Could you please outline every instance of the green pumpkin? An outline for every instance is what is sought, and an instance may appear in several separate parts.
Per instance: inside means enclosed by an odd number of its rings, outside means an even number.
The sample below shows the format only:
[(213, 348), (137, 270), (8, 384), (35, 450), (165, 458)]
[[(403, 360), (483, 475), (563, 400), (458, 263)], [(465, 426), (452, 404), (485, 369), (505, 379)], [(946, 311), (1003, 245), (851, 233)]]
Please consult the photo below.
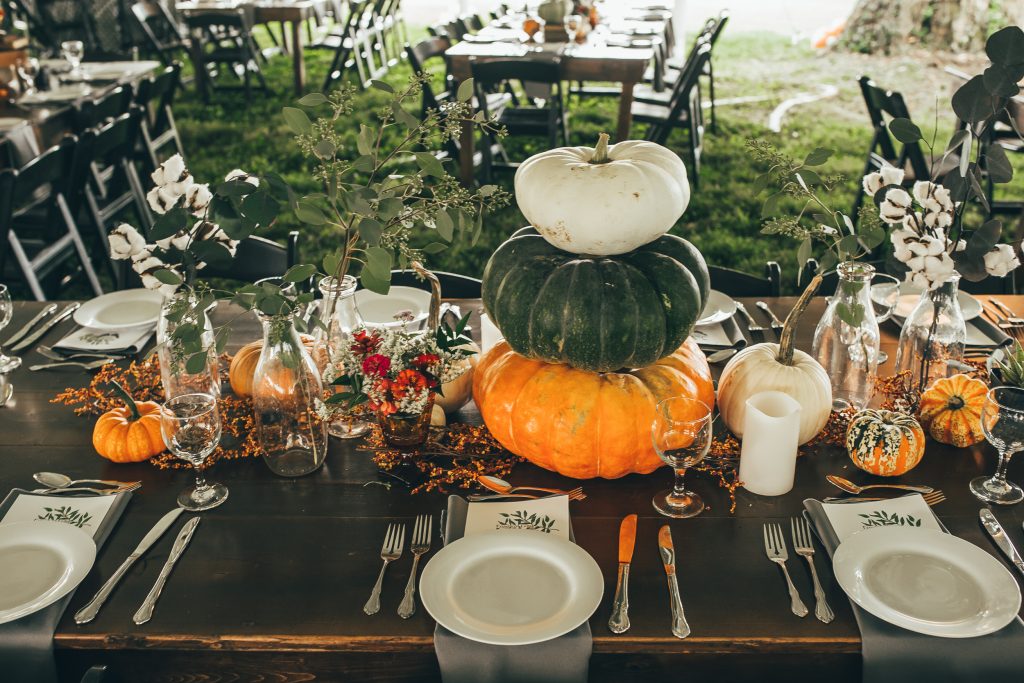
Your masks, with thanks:
[(532, 227), (520, 229), (496, 250), (488, 262), (483, 275), (482, 295), (486, 312), (515, 351), (530, 358), (567, 364), (583, 370), (604, 372), (643, 367), (675, 352), (689, 336), (711, 290), (707, 267), (699, 251), (685, 239), (667, 234), (629, 253), (608, 257), (593, 257), (565, 252), (551, 245)]

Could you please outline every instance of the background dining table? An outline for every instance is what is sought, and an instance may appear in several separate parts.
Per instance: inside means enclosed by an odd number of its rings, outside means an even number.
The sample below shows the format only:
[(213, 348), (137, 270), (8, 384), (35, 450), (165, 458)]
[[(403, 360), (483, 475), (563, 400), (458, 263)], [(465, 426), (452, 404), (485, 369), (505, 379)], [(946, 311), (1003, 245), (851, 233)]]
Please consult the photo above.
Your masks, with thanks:
[[(54, 637), (62, 680), (77, 681), (86, 667), (105, 663), (123, 681), (321, 680), (424, 681), (440, 680), (432, 641), (434, 622), (421, 606), (408, 621), (395, 614), (412, 563), (408, 553), (387, 570), (381, 612), (371, 618), (361, 611), (380, 566), (379, 547), (389, 521), (411, 524), (418, 513), (439, 514), (446, 501), (442, 493), (411, 494), (394, 479), (382, 475), (356, 442), (332, 440), (325, 465), (317, 473), (298, 479), (275, 478), (258, 458), (219, 462), (209, 476), (228, 485), (230, 497), (224, 505), (202, 514), (203, 522), (170, 579), (151, 622), (137, 628), (131, 619), (168, 555), (172, 539), (164, 537), (125, 577), (95, 621), (78, 627), (71, 617), (111, 574), (191, 479), (189, 470), (160, 470), (148, 464), (116, 465), (100, 458), (91, 447), (92, 418), (76, 417), (70, 408), (50, 402), (60, 389), (87, 385), (89, 374), (73, 369), (29, 373), (27, 366), (42, 359), (33, 351), (12, 378), (15, 398), (0, 413), (0, 484), (6, 489), (31, 485), (33, 472), (54, 470), (71, 476), (142, 481), (142, 486), (77, 592)], [(728, 494), (711, 476), (691, 474), (686, 480), (709, 504), (703, 515), (689, 520), (668, 520), (653, 511), (650, 498), (672, 480), (667, 467), (649, 475), (582, 482), (588, 499), (570, 504), (576, 541), (597, 560), (605, 576), (605, 596), (590, 621), (594, 637), (590, 680), (805, 681), (810, 672), (834, 682), (860, 680), (860, 636), (848, 601), (836, 583), (820, 545), (815, 559), (836, 618), (830, 625), (791, 614), (781, 574), (764, 555), (761, 524), (799, 515), (805, 498), (839, 494), (824, 478), (835, 473), (862, 484), (875, 479), (856, 469), (841, 448), (820, 447), (799, 458), (794, 491), (773, 499), (738, 491), (732, 513)], [(967, 491), (970, 478), (995, 471), (995, 452), (985, 444), (958, 450), (929, 441), (923, 463), (897, 481), (932, 485), (948, 498), (933, 509), (953, 534), (972, 542), (1004, 561), (978, 525), (979, 502)], [(619, 521), (630, 512), (640, 514), (630, 591), (631, 630), (614, 636), (607, 627), (615, 581)], [(671, 636), (668, 595), (655, 539), (660, 526), (670, 524), (678, 557), (679, 585), (693, 635), (682, 641)], [(522, 463), (508, 477), (513, 483), (570, 488), (580, 483)], [(1024, 505), (994, 509), (1017, 548), (1024, 547)], [(807, 349), (826, 300), (819, 298), (812, 303), (798, 330), (797, 347)], [(234, 323), (233, 347), (257, 337), (258, 323), (246, 315)], [(41, 303), (19, 302), (5, 337), (39, 311)], [(789, 562), (800, 594), (811, 600), (811, 581), (804, 562)], [(898, 328), (885, 322), (882, 347), (894, 358)], [(767, 300), (781, 318), (793, 306), (794, 298)], [(66, 321), (42, 341), (50, 343), (73, 327)], [(1024, 296), (1003, 298), (1018, 313), (1024, 313)], [(1024, 480), (1024, 467), (1014, 461), (1009, 479)], [(456, 419), (479, 421), (472, 403)], [(480, 301), (458, 301), (463, 310), (479, 311)], [(753, 300), (743, 301), (765, 323)], [(218, 309), (214, 318), (224, 320), (230, 312)]]

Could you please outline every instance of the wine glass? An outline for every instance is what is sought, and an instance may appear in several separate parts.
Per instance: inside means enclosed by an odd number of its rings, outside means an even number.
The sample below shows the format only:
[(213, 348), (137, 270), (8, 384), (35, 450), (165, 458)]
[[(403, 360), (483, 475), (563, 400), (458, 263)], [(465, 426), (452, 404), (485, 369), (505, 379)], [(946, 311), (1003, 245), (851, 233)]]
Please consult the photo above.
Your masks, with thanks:
[(220, 440), (222, 427), (216, 397), (210, 394), (183, 394), (165, 402), (160, 413), (162, 434), (165, 444), (175, 456), (192, 464), (195, 468), (196, 482), (194, 488), (187, 489), (178, 495), (177, 504), (186, 510), (195, 511), (207, 510), (223, 503), (228, 498), (228, 488), (222, 484), (206, 482), (201, 468), (206, 459), (216, 448)]
[(1006, 480), (1006, 471), (1011, 456), (1024, 448), (1024, 389), (1006, 386), (999, 386), (989, 390), (982, 408), (981, 425), (986, 438), (999, 454), (999, 459), (995, 474), (991, 478), (977, 477), (970, 482), (970, 490), (978, 498), (987, 502), (999, 504), (1013, 504), (1024, 500), (1024, 489)]
[(80, 77), (80, 65), (84, 56), (84, 45), (82, 41), (78, 40), (63, 41), (60, 46), (63, 58), (67, 61), (71, 68), (69, 75), (73, 77)]
[(685, 489), (684, 480), (686, 469), (701, 462), (710, 449), (712, 437), (712, 411), (708, 405), (696, 399), (681, 396), (663, 400), (657, 405), (655, 419), (652, 425), (652, 436), (654, 447), (661, 459), (674, 469), (675, 477), (673, 488), (659, 492), (653, 499), (653, 506), (660, 514), (675, 518), (688, 518), (699, 514), (704, 508), (704, 501), (696, 494)]
[(16, 61), (16, 69), (23, 86), (23, 93), (27, 94), (36, 91), (36, 79), (39, 73), (40, 65), (37, 58), (23, 58)]
[[(13, 316), (13, 304), (8, 287), (4, 284), (0, 284), (0, 330), (6, 327), (10, 322)], [(22, 361), (20, 357), (15, 357), (4, 355), (2, 348), (0, 348), (0, 373), (6, 374), (20, 367)]]
[[(871, 281), (870, 290), (870, 297), (876, 308), (876, 319), (879, 324), (891, 318), (899, 297), (900, 281), (896, 277), (882, 273), (876, 273)], [(889, 355), (880, 349), (878, 356), (878, 364), (886, 363)]]

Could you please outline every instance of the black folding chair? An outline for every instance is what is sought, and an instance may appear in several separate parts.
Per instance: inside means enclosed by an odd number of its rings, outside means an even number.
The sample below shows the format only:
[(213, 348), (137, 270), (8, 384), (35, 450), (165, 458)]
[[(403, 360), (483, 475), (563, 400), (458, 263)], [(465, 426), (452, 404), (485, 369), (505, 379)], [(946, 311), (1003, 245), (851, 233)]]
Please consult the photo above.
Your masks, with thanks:
[[(191, 54), (203, 102), (209, 102), (211, 90), (243, 90), (247, 101), (251, 101), (252, 80), (254, 76), (262, 92), (271, 93), (259, 65), (261, 55), (253, 39), (251, 21), (243, 7), (232, 11), (204, 11), (186, 16), (186, 24), (190, 34)], [(219, 82), (221, 70), (230, 72), (240, 81), (241, 85), (226, 85)]]
[[(479, 299), (481, 295), (481, 280), (465, 275), (442, 271), (431, 271), (438, 279), (440, 283), (442, 296), (446, 298), (463, 299)], [(391, 286), (405, 286), (430, 291), (431, 287), (429, 282), (421, 278), (413, 271), (392, 270), (391, 275)]]
[(119, 86), (94, 100), (85, 100), (75, 106), (73, 112), (73, 132), (77, 135), (87, 129), (102, 125), (127, 113), (131, 107), (134, 97), (134, 92), (130, 86)]
[(102, 45), (99, 39), (91, 4), (80, 0), (12, 0), (29, 24), (29, 33), (33, 39), (46, 47), (51, 54), (59, 54), (61, 42), (72, 40), (81, 40), (87, 53), (92, 53), (102, 50)]
[(239, 241), (234, 259), (227, 265), (220, 267), (209, 263), (199, 274), (204, 278), (221, 278), (250, 283), (262, 279), (281, 276), (291, 267), (297, 263), (299, 258), (298, 247), (299, 231), (290, 231), (284, 246), (263, 237), (251, 236)]
[(340, 25), (322, 40), (309, 46), (310, 49), (325, 49), (334, 51), (334, 55), (326, 76), (323, 88), (325, 92), (342, 79), (346, 72), (355, 67), (361, 84), (369, 81), (369, 74), (364, 62), (362, 40), (359, 35), (360, 23), (366, 11), (372, 11), (374, 0), (352, 0), (349, 4), (349, 11), (344, 23)]
[(179, 89), (181, 70), (181, 65), (176, 63), (165, 68), (162, 73), (142, 81), (138, 86), (135, 103), (142, 108), (144, 113), (141, 129), (141, 148), (143, 160), (148, 171), (152, 172), (170, 155), (162, 153), (169, 147), (184, 158), (185, 154), (179, 133), (176, 127), (172, 106)]
[(163, 3), (156, 0), (144, 0), (130, 4), (130, 13), (136, 31), (141, 37), (144, 51), (156, 57), (167, 66), (173, 64), (182, 53), (188, 53), (190, 49), (188, 39), (182, 34), (174, 17)]
[[(989, 276), (978, 282), (972, 282), (965, 279), (960, 280), (959, 289), (972, 294), (1000, 294), (1009, 295), (1017, 293), (1014, 274), (1013, 272), (1004, 277), (997, 277)], [(835, 269), (822, 274), (822, 282), (817, 292), (819, 296), (832, 296), (837, 288), (839, 279)], [(800, 282), (805, 286), (817, 272), (820, 266), (816, 259), (808, 259), (801, 271)], [(877, 272), (898, 272), (893, 268), (889, 268), (885, 260), (877, 260), (872, 262)]]
[(781, 287), (781, 267), (776, 261), (770, 261), (765, 264), (764, 278), (733, 269), (708, 265), (711, 287), (731, 297), (775, 297), (780, 295)]
[(5, 272), (6, 256), (9, 251), (32, 294), (38, 300), (43, 301), (70, 281), (75, 273), (61, 272), (73, 260), (84, 273), (93, 292), (98, 295), (103, 293), (66, 197), (72, 172), (75, 140), (69, 137), (20, 168), (0, 171), (0, 228), (4, 233), (0, 238), (0, 273)]

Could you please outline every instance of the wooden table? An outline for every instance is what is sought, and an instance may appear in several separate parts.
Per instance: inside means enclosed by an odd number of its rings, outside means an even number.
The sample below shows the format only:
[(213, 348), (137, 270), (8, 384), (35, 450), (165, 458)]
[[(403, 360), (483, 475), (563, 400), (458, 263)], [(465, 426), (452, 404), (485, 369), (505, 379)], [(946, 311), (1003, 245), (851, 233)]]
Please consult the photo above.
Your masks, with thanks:
[[(642, 79), (645, 69), (653, 57), (653, 49), (609, 47), (598, 44), (555, 43), (529, 46), (509, 43), (477, 43), (462, 41), (445, 52), (453, 75), (458, 83), (471, 77), (470, 60), (485, 61), (514, 59), (561, 60), (563, 81), (600, 81), (621, 83), (615, 142), (629, 139), (632, 119), (633, 88)], [(460, 138), (460, 178), (465, 185), (473, 184), (474, 129), (464, 124)]]
[(291, 51), (293, 62), (294, 86), (296, 95), (302, 95), (305, 89), (306, 73), (304, 60), (303, 27), (306, 21), (314, 17), (320, 9), (326, 6), (328, 0), (257, 0), (253, 2), (227, 2), (218, 7), (218, 3), (189, 1), (176, 3), (176, 9), (185, 14), (218, 11), (222, 11), (226, 7), (232, 8), (242, 6), (251, 7), (254, 23), (267, 24), (272, 22), (290, 23), (291, 41)]
[[(365, 483), (381, 480), (366, 453), (334, 439), (324, 467), (313, 475), (293, 480), (274, 477), (260, 461), (223, 462), (209, 474), (231, 489), (226, 504), (207, 513), (172, 576), (149, 624), (135, 628), (130, 619), (155, 579), (172, 545), (172, 533), (163, 538), (127, 575), (94, 622), (76, 627), (71, 617), (117, 567), (192, 478), (188, 470), (161, 471), (147, 464), (114, 465), (96, 456), (90, 444), (92, 419), (75, 417), (70, 409), (48, 402), (64, 386), (84, 386), (88, 376), (75, 370), (30, 373), (23, 367), (14, 374), (14, 403), (0, 410), (0, 487), (31, 485), (31, 473), (47, 469), (77, 477), (142, 480), (141, 488), (73, 599), (54, 637), (63, 679), (76, 682), (87, 665), (108, 664), (124, 681), (287, 681), (310, 680), (437, 681), (439, 676), (431, 641), (434, 623), (419, 604), (413, 619), (401, 620), (395, 614), (411, 563), (408, 553), (386, 573), (381, 614), (368, 618), (361, 609), (379, 569), (378, 551), (389, 520), (411, 523), (418, 512), (438, 515), (446, 499), (440, 494), (409, 495), (401, 490)], [(729, 512), (728, 495), (706, 476), (688, 476), (688, 482), (710, 505), (697, 519), (669, 521), (653, 512), (650, 498), (672, 480), (667, 468), (650, 475), (584, 482), (588, 500), (571, 504), (576, 540), (599, 562), (605, 577), (605, 597), (591, 620), (594, 642), (591, 681), (806, 681), (813, 670), (833, 681), (860, 681), (860, 637), (848, 601), (838, 587), (819, 548), (817, 565), (837, 620), (829, 625), (792, 616), (781, 574), (763, 555), (762, 522), (782, 521), (801, 512), (803, 498), (836, 494), (823, 477), (832, 472), (862, 483), (872, 479), (854, 468), (842, 450), (825, 448), (800, 459), (793, 492), (778, 498), (761, 498), (740, 490), (734, 515)], [(948, 496), (935, 510), (951, 531), (1003, 559), (978, 527), (979, 504), (966, 489), (970, 478), (995, 471), (995, 453), (987, 444), (959, 450), (929, 442), (923, 462), (903, 480), (937, 486)], [(615, 637), (606, 628), (615, 581), (618, 525), (625, 513), (641, 515), (631, 581), (631, 631)], [(680, 587), (693, 635), (681, 642), (670, 635), (666, 586), (656, 547), (657, 528), (671, 525), (679, 560)], [(522, 464), (509, 477), (514, 483), (567, 487), (577, 482)], [(1024, 548), (1024, 505), (995, 510), (1014, 543)], [(798, 332), (798, 345), (806, 350), (825, 303), (814, 300)], [(813, 595), (804, 563), (790, 562), (791, 573), (805, 601)], [(17, 303), (13, 321), (3, 337), (19, 327), (43, 304)], [(256, 321), (244, 318), (236, 327), (235, 346), (256, 336)], [(895, 357), (896, 327), (883, 324), (883, 347)], [(792, 306), (793, 298), (770, 301), (780, 316)], [(1008, 476), (1018, 482), (1024, 480), (1024, 466), (1014, 461)], [(1004, 297), (1017, 313), (1024, 313), (1024, 297)], [(50, 344), (72, 326), (66, 322), (43, 340)], [(42, 359), (29, 352), (25, 366)], [(479, 302), (460, 302), (466, 310)]]

